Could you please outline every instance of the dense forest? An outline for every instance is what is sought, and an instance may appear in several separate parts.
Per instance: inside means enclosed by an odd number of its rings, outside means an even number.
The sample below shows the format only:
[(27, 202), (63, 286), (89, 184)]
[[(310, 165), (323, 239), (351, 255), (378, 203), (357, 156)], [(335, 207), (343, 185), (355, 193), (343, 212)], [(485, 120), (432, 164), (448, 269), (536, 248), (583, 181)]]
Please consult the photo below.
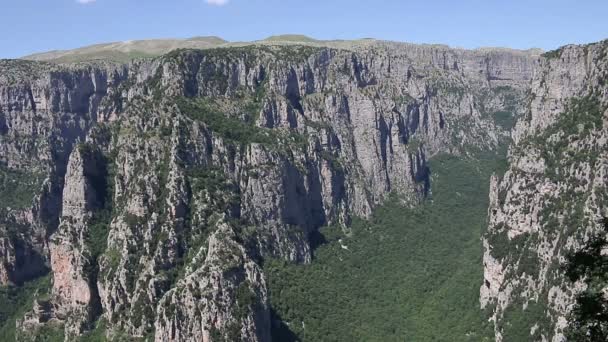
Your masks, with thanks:
[(356, 219), (345, 237), (339, 227), (328, 227), (322, 230), (323, 242), (316, 250), (313, 262), (309, 265), (297, 265), (276, 261), (267, 261), (265, 265), (269, 277), (271, 301), (275, 311), (273, 332), (275, 340), (330, 341), (488, 341), (493, 340), (493, 331), (479, 307), (479, 286), (482, 282), (482, 250), (479, 240), (486, 225), (489, 180), (490, 174), (503, 168), (502, 159), (489, 155), (466, 158), (442, 155), (432, 159), (430, 166), (432, 175), (432, 196), (417, 208), (406, 208), (395, 195), (382, 206), (368, 220)]

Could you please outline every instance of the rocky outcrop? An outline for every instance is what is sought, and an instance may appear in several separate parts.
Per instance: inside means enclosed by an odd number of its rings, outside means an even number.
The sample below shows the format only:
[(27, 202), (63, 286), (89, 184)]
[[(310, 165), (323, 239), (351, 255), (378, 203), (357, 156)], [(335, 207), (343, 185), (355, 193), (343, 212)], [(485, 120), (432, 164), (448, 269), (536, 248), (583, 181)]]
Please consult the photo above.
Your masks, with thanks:
[(188, 269), (184, 278), (165, 294), (158, 305), (155, 324), (157, 341), (180, 341), (199, 340), (203, 341), (226, 340), (270, 341), (269, 330), (270, 320), (266, 286), (260, 267), (248, 257), (245, 249), (237, 242), (238, 238), (232, 228), (220, 220), (217, 224), (217, 230), (210, 236), (206, 255), (199, 253), (193, 263), (197, 265)]
[[(65, 174), (69, 156), (76, 143), (84, 140), (87, 133), (98, 121), (102, 121), (118, 109), (119, 104), (111, 99), (126, 70), (121, 67), (102, 65), (57, 66), (52, 64), (10, 60), (0, 62), (0, 114), (3, 128), (0, 134), (0, 164), (2, 174), (13, 182), (30, 186), (11, 190), (26, 198), (6, 208), (8, 212), (0, 216), (0, 220), (7, 228), (3, 235), (7, 245), (5, 258), (13, 258), (0, 264), (8, 282), (20, 283), (40, 274), (49, 263), (48, 239), (58, 226), (60, 217)], [(18, 194), (4, 194), (8, 198)]]
[(303, 46), (258, 46), (200, 51), (175, 51), (163, 57), (119, 65), (97, 63), (62, 65), (3, 60), (0, 82), (0, 162), (11, 170), (40, 172), (46, 178), (31, 208), (9, 209), (2, 219), (21, 218), (22, 233), (2, 240), (0, 275), (8, 283), (22, 264), (14, 241), (22, 242), (23, 250), (40, 255), (40, 265), (51, 268), (53, 279), (52, 296), (28, 313), (21, 326), (30, 330), (50, 322), (64, 326), (68, 340), (93, 327), (94, 320), (106, 321), (108, 336), (126, 336), (168, 341), (270, 340), (270, 312), (265, 281), (259, 264), (266, 258), (278, 258), (301, 263), (311, 262), (313, 242), (320, 226), (331, 224), (349, 225), (352, 216), (366, 216), (392, 192), (412, 206), (429, 194), (431, 179), (427, 158), (439, 153), (465, 154), (474, 149), (496, 149), (508, 139), (509, 118), (525, 109), (521, 103), (537, 59), (532, 53), (506, 50), (453, 50), (446, 47), (380, 43), (351, 51)]
[(67, 317), (66, 330), (70, 336), (78, 336), (96, 316), (100, 314), (100, 301), (96, 283), (97, 261), (93, 255), (95, 247), (90, 245), (101, 241), (91, 241), (95, 238), (93, 230), (99, 228), (99, 218), (94, 216), (104, 205), (106, 198), (106, 167), (104, 158), (100, 152), (85, 143), (75, 148), (71, 154), (67, 169), (63, 194), (62, 213), (58, 229), (50, 238), (49, 244), (51, 271), (53, 275), (53, 302), (57, 304), (58, 310), (55, 314), (59, 317)]
[(512, 134), (514, 142), (510, 149), (510, 167), (503, 177), (493, 179), (490, 196), (489, 229), (484, 239), (484, 268), (485, 282), (481, 289), (481, 306), (490, 310), (494, 322), (497, 342), (524, 339), (548, 341), (565, 341), (564, 333), (568, 323), (567, 316), (582, 284), (571, 284), (566, 280), (561, 267), (567, 254), (578, 250), (591, 235), (598, 231), (602, 218), (606, 216), (606, 145), (606, 119), (608, 115), (608, 42), (604, 42), (583, 46), (568, 46), (544, 56), (532, 81), (527, 114), (519, 119)]

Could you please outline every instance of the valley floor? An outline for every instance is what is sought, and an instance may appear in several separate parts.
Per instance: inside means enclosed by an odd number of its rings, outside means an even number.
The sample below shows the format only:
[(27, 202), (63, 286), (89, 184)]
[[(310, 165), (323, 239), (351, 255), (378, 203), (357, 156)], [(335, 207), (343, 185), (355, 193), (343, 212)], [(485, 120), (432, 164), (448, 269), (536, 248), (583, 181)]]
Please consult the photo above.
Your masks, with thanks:
[(448, 156), (437, 156), (430, 162), (433, 176), (432, 197), (416, 209), (403, 208), (395, 197), (379, 208), (369, 220), (355, 220), (348, 237), (343, 237), (338, 227), (328, 227), (321, 231), (325, 241), (317, 249), (311, 265), (295, 265), (277, 261), (266, 262), (265, 269), (269, 279), (272, 305), (275, 311), (273, 326), (273, 340), (332, 341), (480, 341), (493, 339), (492, 328), (479, 306), (479, 287), (482, 283), (482, 249), (480, 238), (486, 226), (489, 178), (501, 166), (499, 157), (460, 158)]

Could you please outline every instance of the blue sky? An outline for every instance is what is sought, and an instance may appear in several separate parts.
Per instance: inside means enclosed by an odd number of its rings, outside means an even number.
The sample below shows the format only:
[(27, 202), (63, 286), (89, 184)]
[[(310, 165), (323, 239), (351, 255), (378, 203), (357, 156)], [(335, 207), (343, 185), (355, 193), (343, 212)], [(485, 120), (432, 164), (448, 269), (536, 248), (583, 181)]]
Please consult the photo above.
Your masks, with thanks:
[(231, 41), (257, 40), (274, 34), (299, 33), (322, 39), (349, 39), (369, 37), (419, 43), (441, 43), (460, 47), (501, 46), (517, 48), (539, 47), (545, 49), (552, 49), (568, 43), (586, 43), (608, 38), (608, 0), (428, 0), (420, 1), (400, 0), (132, 0), (0, 0), (0, 58), (12, 58), (47, 50), (73, 48), (96, 43), (137, 39), (216, 35)]

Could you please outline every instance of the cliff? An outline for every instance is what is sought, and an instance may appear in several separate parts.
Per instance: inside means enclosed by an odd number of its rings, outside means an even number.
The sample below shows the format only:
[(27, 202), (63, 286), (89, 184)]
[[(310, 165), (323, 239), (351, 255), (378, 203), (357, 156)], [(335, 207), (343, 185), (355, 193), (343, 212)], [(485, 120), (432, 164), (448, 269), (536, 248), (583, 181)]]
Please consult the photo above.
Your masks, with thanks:
[(491, 185), (488, 232), (483, 241), (485, 250), (484, 261), (485, 284), (481, 288), (481, 305), (490, 312), (495, 323), (496, 340), (565, 341), (564, 332), (568, 325), (568, 314), (573, 309), (575, 295), (581, 290), (583, 283), (571, 284), (565, 277), (563, 267), (568, 254), (578, 251), (588, 239), (600, 229), (602, 220), (606, 215), (606, 133), (605, 124), (608, 113), (608, 42), (604, 42), (583, 46), (567, 46), (545, 55), (534, 74), (527, 100), (527, 111), (518, 121), (512, 133), (514, 142), (509, 151), (510, 167), (503, 177), (494, 177)]
[(503, 147), (508, 142), (511, 118), (525, 112), (523, 101), (529, 83), (535, 73), (538, 57), (528, 52), (505, 50), (457, 50), (441, 46), (377, 43), (348, 50), (306, 46), (251, 46), (202, 50), (179, 50), (157, 58), (136, 60), (128, 64), (97, 62), (66, 64), (9, 60), (0, 62), (0, 173), (6, 180), (2, 192), (12, 198), (17, 192), (5, 184), (18, 184), (20, 197), (6, 200), (0, 216), (0, 281), (17, 285), (49, 272), (53, 278), (51, 296), (35, 299), (34, 308), (18, 321), (18, 336), (25, 339), (48, 326), (61, 329), (69, 341), (104, 323), (108, 337), (124, 336), (169, 341), (270, 340), (270, 312), (266, 282), (260, 264), (268, 257), (309, 264), (318, 228), (334, 223), (347, 228), (353, 217), (366, 217), (393, 192), (405, 204), (414, 206), (429, 195), (432, 176), (426, 160), (439, 152), (459, 155)]

